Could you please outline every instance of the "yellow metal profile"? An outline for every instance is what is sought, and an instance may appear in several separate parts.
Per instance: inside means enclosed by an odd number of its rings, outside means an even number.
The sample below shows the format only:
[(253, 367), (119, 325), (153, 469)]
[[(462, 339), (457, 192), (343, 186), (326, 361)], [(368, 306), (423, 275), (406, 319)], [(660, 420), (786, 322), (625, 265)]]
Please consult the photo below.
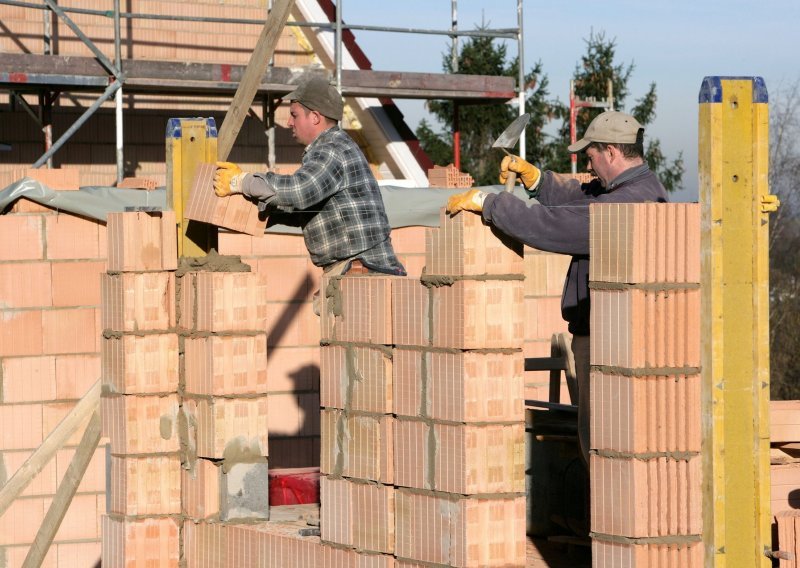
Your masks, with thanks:
[(771, 549), (769, 456), (768, 215), (770, 200), (768, 188), (768, 104), (766, 88), (760, 78), (706, 77), (701, 88), (699, 106), (699, 180), (702, 217), (702, 368), (703, 392), (704, 534), (707, 567), (771, 567), (767, 552)]
[(197, 257), (205, 256), (216, 244), (216, 231), (207, 225), (195, 222), (190, 223), (184, 216), (196, 168), (200, 163), (214, 163), (217, 159), (217, 133), (214, 118), (175, 118), (168, 121), (166, 137), (167, 187), (167, 204), (171, 206), (175, 212), (177, 222), (178, 256)]

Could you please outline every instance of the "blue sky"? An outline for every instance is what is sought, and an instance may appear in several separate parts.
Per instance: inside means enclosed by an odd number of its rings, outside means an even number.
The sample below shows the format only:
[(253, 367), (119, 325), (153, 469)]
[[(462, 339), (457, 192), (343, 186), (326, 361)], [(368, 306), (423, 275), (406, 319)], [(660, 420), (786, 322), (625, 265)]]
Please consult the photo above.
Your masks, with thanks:
[[(681, 202), (697, 200), (697, 154), (698, 90), (705, 75), (763, 76), (771, 98), (800, 77), (800, 0), (607, 0), (603, 1), (575, 0), (524, 0), (524, 63), (527, 71), (539, 59), (550, 81), (550, 96), (567, 101), (570, 78), (578, 60), (585, 52), (585, 39), (594, 31), (616, 41), (617, 62), (635, 66), (629, 85), (628, 106), (645, 93), (651, 81), (657, 83), (657, 117), (645, 135), (658, 137), (667, 156), (673, 158), (682, 150), (686, 169), (682, 189), (673, 197)], [(441, 36), (401, 34), (358, 31), (355, 37), (377, 70), (396, 71), (441, 72), (443, 54), (449, 50), (449, 38)], [(394, 3), (363, 0), (342, 0), (343, 16), (346, 23), (446, 30), (450, 26), (451, 4), (450, 0), (404, 0)], [(473, 29), (483, 21), (492, 28), (517, 27), (516, 0), (459, 0), (458, 5), (459, 29)], [(412, 130), (426, 114), (422, 101), (397, 100)], [(510, 56), (516, 55), (516, 41), (507, 45)]]

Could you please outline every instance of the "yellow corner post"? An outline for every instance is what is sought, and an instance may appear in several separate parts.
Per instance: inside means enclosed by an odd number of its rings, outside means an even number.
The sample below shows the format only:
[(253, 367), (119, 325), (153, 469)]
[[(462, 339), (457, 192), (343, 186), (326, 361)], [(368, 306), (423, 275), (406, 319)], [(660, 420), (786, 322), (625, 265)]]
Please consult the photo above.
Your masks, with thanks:
[(771, 567), (769, 447), (768, 212), (775, 209), (774, 197), (768, 194), (768, 96), (763, 80), (758, 77), (705, 77), (699, 95), (699, 180), (702, 215), (702, 350), (704, 499), (703, 503), (706, 567)]
[(217, 128), (213, 118), (173, 118), (168, 121), (166, 132), (167, 191), (167, 205), (172, 207), (176, 214), (178, 245), (178, 256), (197, 257), (205, 256), (211, 249), (216, 247), (217, 232), (212, 226), (186, 219), (184, 213), (197, 166), (203, 163), (214, 163), (217, 159)]

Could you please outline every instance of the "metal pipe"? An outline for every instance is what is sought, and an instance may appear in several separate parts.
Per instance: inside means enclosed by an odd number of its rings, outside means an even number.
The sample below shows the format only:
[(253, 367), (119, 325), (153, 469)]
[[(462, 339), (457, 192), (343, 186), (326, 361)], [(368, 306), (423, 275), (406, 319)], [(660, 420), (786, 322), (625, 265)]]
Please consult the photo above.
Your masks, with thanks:
[[(569, 101), (569, 116), (570, 138), (570, 144), (574, 144), (576, 141), (576, 112), (577, 114), (574, 86), (574, 80), (570, 80)], [(572, 153), (570, 154), (571, 170), (572, 175), (577, 173), (577, 154)]]
[[(116, 90), (115, 97), (116, 140), (116, 169), (117, 185), (121, 182), (124, 176), (124, 158), (123, 135), (123, 91), (122, 86)], [(122, 57), (121, 44), (120, 21), (120, 0), (114, 0), (114, 21), (115, 43), (115, 62), (120, 72), (122, 72)]]
[[(53, 51), (52, 38), (52, 13), (49, 9), (43, 11), (44, 43), (44, 55), (51, 55)], [(45, 124), (42, 120), (42, 129), (44, 136), (44, 147), (46, 152), (52, 145), (52, 121)], [(47, 97), (43, 95), (40, 99), (40, 105), (47, 103)], [(52, 157), (47, 160), (47, 167), (52, 169)], [(42, 118), (44, 118), (44, 110), (42, 106)], [(47, 116), (52, 116), (49, 112)]]
[(83, 42), (95, 55), (98, 59), (100, 63), (104, 65), (108, 71), (112, 73), (115, 77), (119, 78), (120, 72), (108, 58), (94, 43), (90, 38), (83, 33), (83, 32), (55, 2), (54, 0), (43, 0), (67, 25)]
[(451, 73), (458, 73), (458, 37), (457, 32), (458, 28), (457, 15), (457, 0), (451, 0), (451, 29), (452, 33), (451, 52)]
[[(524, 50), (523, 31), (523, 0), (517, 0), (518, 28), (518, 38), (519, 64), (518, 76), (519, 88), (519, 116), (525, 114), (525, 103), (526, 99), (525, 92)], [(519, 148), (520, 156), (525, 160), (526, 154), (526, 133), (524, 128), (519, 140)]]
[[(457, 19), (457, 0), (451, 0), (451, 29), (453, 33), (452, 37), (451, 54), (451, 73), (458, 73), (458, 52)], [(453, 166), (460, 171), (460, 135), (459, 108), (457, 100), (453, 100)]]
[(342, 0), (336, 0), (335, 27), (335, 62), (336, 84), (337, 91), (342, 92), (341, 74), (342, 70), (342, 49), (343, 45), (342, 36)]
[(93, 113), (121, 87), (121, 83), (120, 79), (116, 79), (104, 92), (70, 127), (53, 145), (50, 149), (37, 160), (33, 165), (34, 168), (38, 168), (46, 162), (48, 158), (54, 154), (88, 119)]
[[(263, 25), (263, 20), (232, 18), (204, 17), (152, 14), (137, 14), (126, 12), (121, 12), (119, 17), (127, 19), (142, 19), (220, 23), (229, 23)], [(348, 24), (342, 23), (342, 30), (350, 30), (405, 33), (427, 35), (439, 35), (450, 36), (454, 34), (451, 30), (437, 30), (417, 28), (404, 28), (366, 25)], [(460, 37), (488, 37), (514, 39), (518, 38), (518, 28), (499, 28), (495, 29), (467, 30), (456, 33)], [(59, 9), (63, 12), (76, 13), (109, 17), (113, 17), (113, 11), (108, 11), (65, 7)], [(327, 22), (287, 22), (285, 26), (308, 27), (335, 30), (335, 23)], [(0, 5), (7, 5), (37, 9), (46, 9), (40, 4), (36, 4), (15, 0), (0, 0)]]

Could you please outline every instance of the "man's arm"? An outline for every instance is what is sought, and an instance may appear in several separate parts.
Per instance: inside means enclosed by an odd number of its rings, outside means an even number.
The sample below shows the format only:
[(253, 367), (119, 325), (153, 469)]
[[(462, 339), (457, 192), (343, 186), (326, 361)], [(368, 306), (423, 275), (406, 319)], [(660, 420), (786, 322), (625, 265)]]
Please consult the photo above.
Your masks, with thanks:
[(558, 206), (547, 206), (540, 204), (530, 204), (506, 192), (487, 195), (483, 203), (482, 215), (485, 220), (506, 234), (528, 245), (544, 251), (576, 255), (589, 255), (589, 200), (580, 200)]
[(319, 203), (339, 190), (339, 180), (343, 178), (342, 164), (330, 147), (314, 150), (304, 157), (303, 164), (294, 174), (282, 175), (269, 172), (262, 174), (252, 174), (246, 177), (243, 186), (243, 193), (288, 212), (305, 209)]

